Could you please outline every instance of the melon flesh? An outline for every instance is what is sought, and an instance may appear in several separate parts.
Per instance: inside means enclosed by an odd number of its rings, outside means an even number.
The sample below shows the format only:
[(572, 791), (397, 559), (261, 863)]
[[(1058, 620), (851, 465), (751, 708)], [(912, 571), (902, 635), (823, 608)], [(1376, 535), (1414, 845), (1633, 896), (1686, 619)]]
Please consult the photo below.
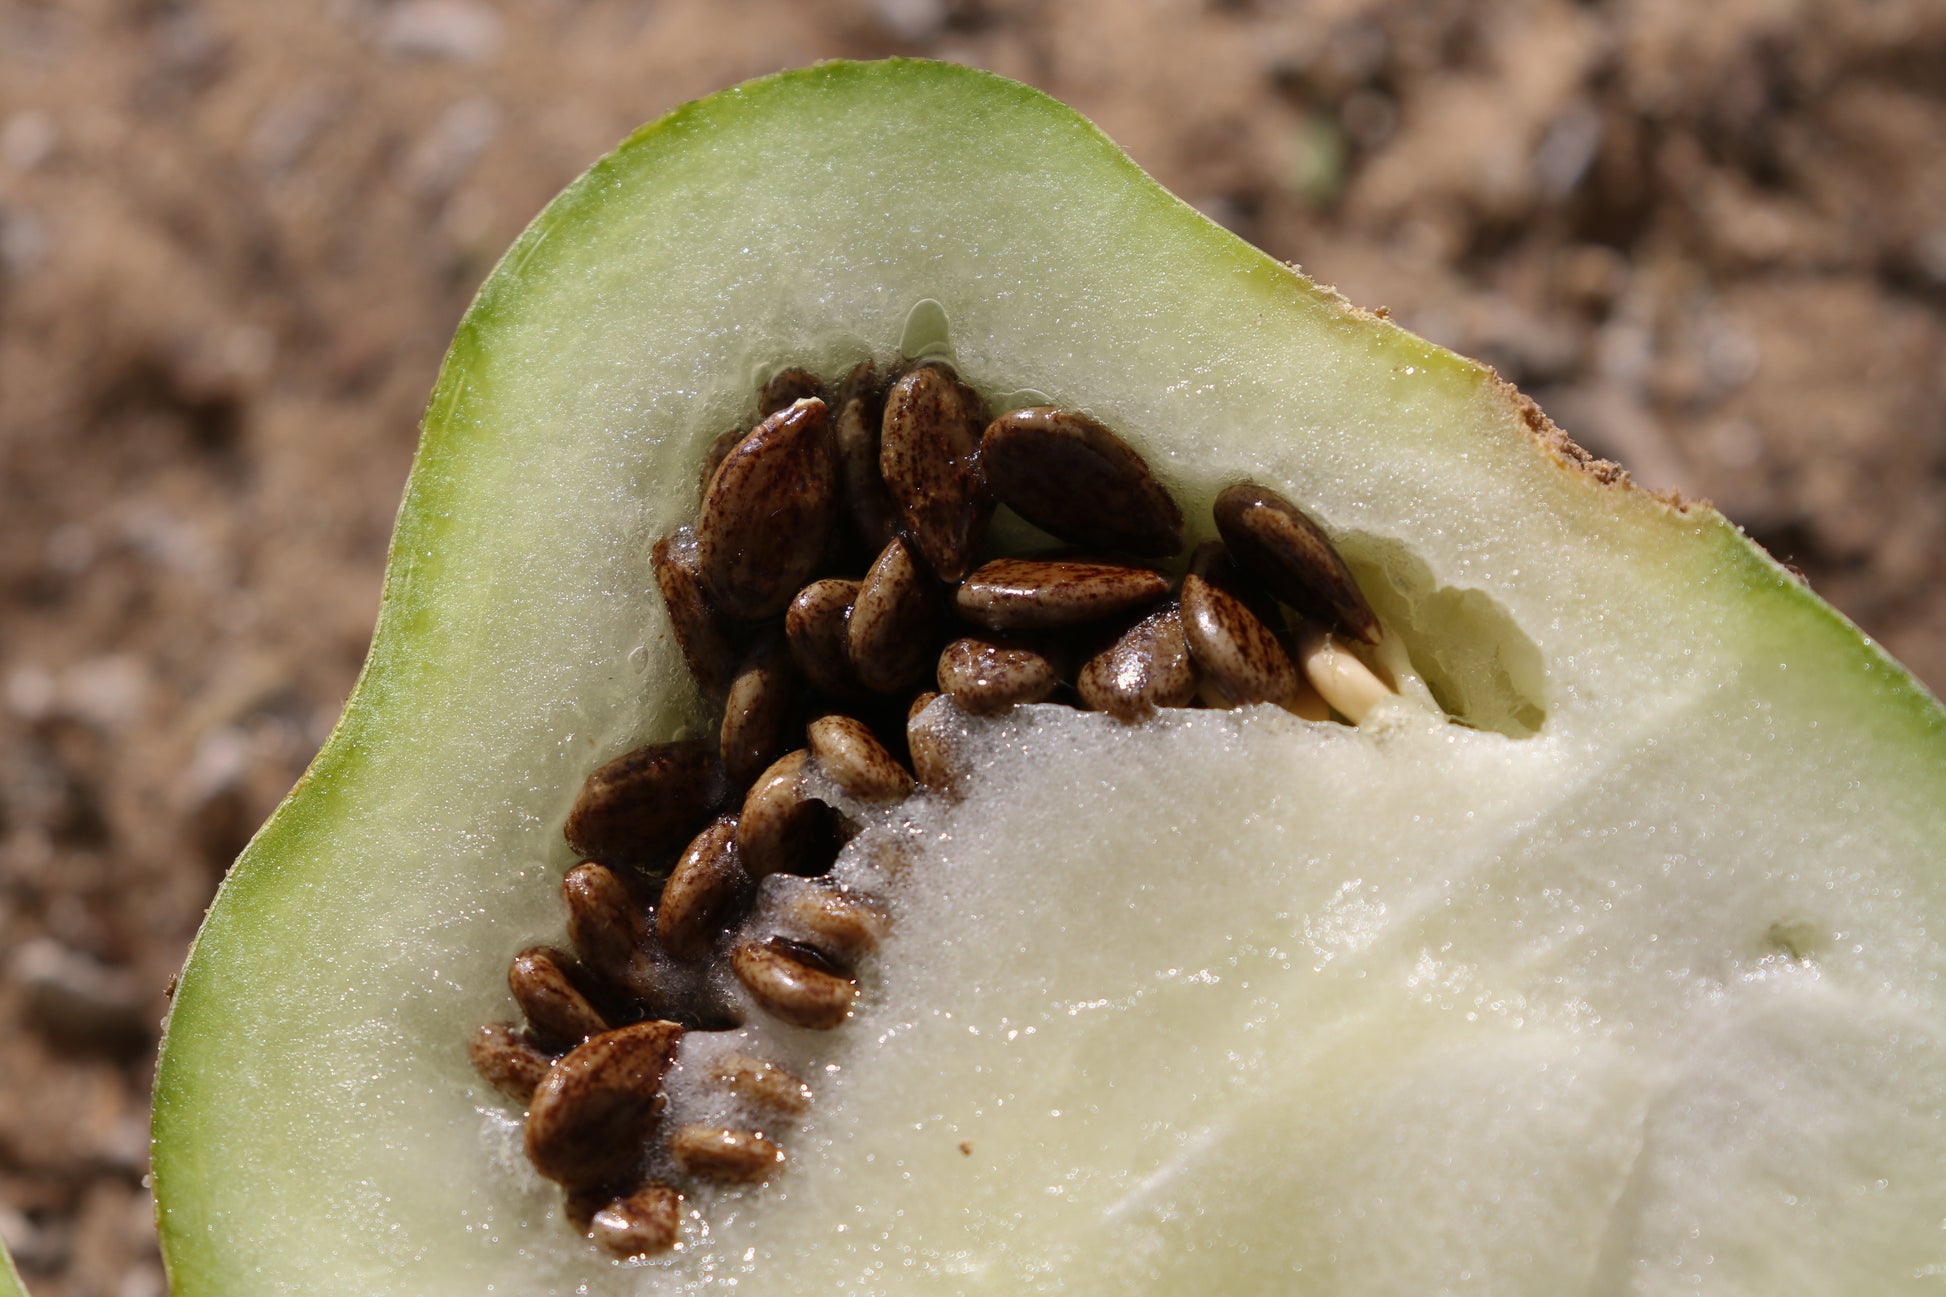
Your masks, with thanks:
[[(157, 1083), (154, 1170), (163, 1246), (177, 1297), (286, 1294), (792, 1293), (1932, 1293), (1946, 1283), (1945, 715), (1909, 676), (1706, 507), (1679, 508), (1585, 468), (1490, 372), (1353, 308), (1231, 237), (1153, 184), (1079, 116), (1029, 89), (959, 67), (829, 64), (723, 92), (641, 131), (546, 209), (486, 284), (441, 372), (395, 539), (373, 653), (334, 738), (225, 883), (180, 982)], [(902, 349), (944, 351), (999, 408), (1047, 398), (1101, 418), (1148, 458), (1204, 538), (1216, 491), (1247, 477), (1289, 494), (1339, 539), (1394, 635), (1408, 697), (1354, 730), (1262, 709), (1173, 713), (1144, 729), (1048, 706), (958, 726), (967, 795), (908, 806), (915, 863), (891, 891), (897, 931), (871, 965), (856, 1019), (828, 1034), (751, 1021), (749, 1046), (801, 1071), (817, 1096), (775, 1185), (699, 1196), (680, 1252), (640, 1266), (612, 1262), (562, 1222), (559, 1194), (520, 1159), (517, 1114), (470, 1072), (463, 1042), (477, 1024), (513, 1017), (504, 968), (523, 945), (563, 940), (561, 823), (587, 771), (630, 746), (706, 725), (648, 571), (649, 545), (694, 516), (697, 464), (720, 430), (752, 419), (758, 382), (787, 362), (831, 376)]]

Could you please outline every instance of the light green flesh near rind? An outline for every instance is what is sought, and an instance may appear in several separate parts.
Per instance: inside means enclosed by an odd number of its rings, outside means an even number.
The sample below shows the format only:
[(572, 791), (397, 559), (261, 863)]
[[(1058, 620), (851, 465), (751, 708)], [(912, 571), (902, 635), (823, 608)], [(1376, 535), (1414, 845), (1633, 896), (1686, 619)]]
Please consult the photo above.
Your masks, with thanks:
[(26, 1297), (26, 1293), (10, 1256), (3, 1243), (0, 1243), (0, 1297)]
[[(1604, 485), (1543, 448), (1490, 373), (1346, 305), (1197, 216), (1069, 110), (1024, 87), (949, 65), (827, 65), (718, 94), (643, 130), (546, 210), (483, 289), (442, 371), (401, 516), (372, 656), (337, 734), (225, 883), (179, 985), (156, 1088), (154, 1186), (176, 1296), (662, 1292), (736, 1280), (738, 1293), (1934, 1293), (1946, 1285), (1946, 988), (1941, 988), (1946, 717), (1905, 673), (1714, 514)], [(1435, 583), (1416, 651), (1439, 650), (1439, 608), (1482, 607), (1533, 643), (1544, 722), (1527, 738), (1439, 723), (1409, 709), (1357, 730), (1267, 711), (1178, 713), (1139, 735), (1097, 716), (1034, 707), (975, 729), (976, 786), (959, 808), (920, 807), (926, 841), (854, 1021), (832, 1034), (774, 1033), (818, 1094), (776, 1185), (704, 1197), (678, 1255), (643, 1267), (614, 1264), (562, 1224), (558, 1196), (518, 1159), (511, 1108), (471, 1074), (462, 1043), (476, 1024), (512, 1017), (503, 974), (514, 950), (562, 935), (563, 816), (594, 763), (701, 719), (647, 568), (650, 542), (691, 519), (703, 447), (753, 412), (756, 381), (785, 362), (836, 375), (867, 353), (889, 359), (922, 301), (940, 304), (962, 372), (996, 399), (1029, 389), (1099, 416), (1148, 456), (1202, 532), (1220, 486), (1255, 477), (1311, 509), (1372, 574), (1373, 555), (1404, 555)]]

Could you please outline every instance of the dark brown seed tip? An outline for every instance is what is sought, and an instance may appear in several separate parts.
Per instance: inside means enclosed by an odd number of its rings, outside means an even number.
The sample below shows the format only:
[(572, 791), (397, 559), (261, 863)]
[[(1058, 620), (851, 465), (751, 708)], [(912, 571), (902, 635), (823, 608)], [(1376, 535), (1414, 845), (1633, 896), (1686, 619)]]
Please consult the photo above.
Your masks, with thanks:
[(1179, 508), (1143, 459), (1109, 428), (1083, 415), (1051, 407), (1032, 407), (1003, 414), (987, 426), (982, 441), (982, 461), (992, 494), (1030, 522), (1072, 543), (1156, 558), (1171, 557), (1182, 549), (1183, 518)]
[(524, 1130), (526, 1155), (541, 1175), (574, 1189), (613, 1181), (634, 1169), (647, 1150), (662, 1103), (661, 1085), (683, 1031), (679, 1025), (664, 1021), (646, 1021), (596, 1035), (556, 1061), (534, 1093)]
[(1042, 629), (1077, 625), (1138, 610), (1162, 600), (1170, 592), (1167, 578), (1153, 569), (1101, 560), (1069, 559), (1003, 558), (985, 563), (962, 582), (954, 598), (961, 615), (989, 629)]
[(789, 407), (799, 400), (811, 398), (823, 399), (824, 391), (821, 380), (805, 369), (793, 367), (782, 370), (767, 381), (760, 390), (760, 417), (767, 417)]
[(967, 570), (992, 508), (979, 458), (979, 445), (987, 420), (985, 402), (943, 364), (931, 363), (909, 370), (894, 383), (887, 396), (881, 430), (880, 469), (906, 535), (911, 538), (931, 569), (943, 580), (959, 580)]
[(719, 735), (719, 751), (731, 790), (742, 791), (773, 761), (790, 747), (793, 716), (801, 693), (801, 675), (782, 629), (771, 626), (763, 632), (741, 660), (728, 688)]
[(767, 417), (727, 455), (708, 486), (696, 527), (699, 569), (715, 605), (728, 617), (755, 621), (782, 612), (793, 593), (812, 577), (823, 560), (838, 516), (838, 474), (835, 448), (826, 408), (820, 400), (805, 399)]
[(1343, 560), (1320, 527), (1287, 499), (1263, 486), (1246, 482), (1226, 487), (1218, 496), (1213, 509), (1218, 529), (1240, 567), (1294, 609), (1365, 643), (1377, 644), (1381, 626)]
[(566, 840), (579, 853), (616, 865), (645, 869), (659, 868), (709, 819), (720, 791), (720, 774), (715, 758), (700, 740), (647, 744), (599, 767), (587, 778), (565, 825)]
[(674, 1247), (679, 1238), (682, 1196), (678, 1191), (667, 1185), (651, 1184), (606, 1204), (590, 1216), (586, 1231), (590, 1239), (621, 1259), (638, 1260), (665, 1253)]

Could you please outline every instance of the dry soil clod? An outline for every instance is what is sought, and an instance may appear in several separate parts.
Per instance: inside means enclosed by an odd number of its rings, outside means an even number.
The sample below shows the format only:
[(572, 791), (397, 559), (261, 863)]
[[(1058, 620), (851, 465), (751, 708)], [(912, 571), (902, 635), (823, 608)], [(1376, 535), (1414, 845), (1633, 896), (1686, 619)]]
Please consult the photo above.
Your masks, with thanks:
[(556, 1061), (540, 1084), (529, 1105), (525, 1129), (525, 1150), (539, 1174), (571, 1188), (585, 1188), (618, 1180), (634, 1170), (647, 1150), (663, 1100), (661, 1087), (683, 1028), (670, 1021), (646, 1021), (596, 1035)]
[(993, 496), (1037, 526), (1071, 543), (1157, 558), (1171, 557), (1182, 549), (1183, 514), (1144, 460), (1106, 426), (1081, 414), (1052, 407), (1033, 407), (1004, 413), (988, 425), (980, 452)]
[(1051, 629), (1085, 624), (1146, 608), (1169, 595), (1168, 578), (1151, 568), (1091, 559), (1000, 558), (985, 563), (963, 581), (955, 594), (955, 604), (962, 617), (993, 630)]
[(1284, 602), (1301, 613), (1368, 644), (1378, 643), (1380, 625), (1347, 566), (1321, 528), (1286, 498), (1256, 483), (1238, 483), (1224, 489), (1215, 500), (1214, 515), (1218, 529), (1239, 566)]
[(979, 445), (987, 420), (985, 402), (943, 364), (933, 363), (912, 369), (898, 379), (888, 392), (881, 430), (880, 469), (906, 535), (914, 542), (931, 570), (943, 580), (956, 581), (965, 575), (992, 508), (980, 462)]
[(578, 853), (612, 864), (650, 870), (662, 866), (710, 817), (722, 780), (716, 759), (701, 741), (684, 740), (644, 745), (596, 769), (585, 782), (564, 826), (566, 840)]
[(711, 479), (696, 527), (700, 572), (716, 606), (731, 619), (756, 620), (783, 612), (793, 593), (811, 579), (824, 559), (839, 507), (836, 453), (825, 405), (808, 398), (766, 418), (728, 454)]

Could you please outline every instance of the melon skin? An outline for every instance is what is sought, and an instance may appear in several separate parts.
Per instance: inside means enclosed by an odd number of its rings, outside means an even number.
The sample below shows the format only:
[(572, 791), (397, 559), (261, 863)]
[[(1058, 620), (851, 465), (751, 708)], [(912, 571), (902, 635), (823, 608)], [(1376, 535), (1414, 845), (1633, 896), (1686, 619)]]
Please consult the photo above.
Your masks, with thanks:
[[(226, 879), (180, 980), (157, 1077), (153, 1164), (163, 1251), (176, 1294), (656, 1292), (723, 1282), (756, 1292), (1923, 1292), (1946, 1270), (1946, 1074), (1940, 846), (1946, 839), (1946, 714), (1909, 675), (1706, 506), (1676, 506), (1591, 465), (1491, 372), (1364, 313), (1230, 236), (1154, 184), (1081, 117), (1024, 86), (946, 64), (828, 64), (722, 92), (644, 128), (552, 203), (507, 255), (462, 323), (433, 394), (394, 541), (372, 654), (331, 741)], [(820, 1094), (778, 1188), (713, 1196), (676, 1258), (619, 1267), (565, 1231), (556, 1196), (518, 1158), (517, 1118), (469, 1072), (462, 1042), (477, 1023), (508, 1017), (503, 967), (517, 949), (560, 938), (561, 823), (589, 769), (703, 720), (649, 574), (648, 547), (694, 515), (696, 466), (721, 428), (754, 420), (757, 384), (784, 359), (832, 379), (904, 347), (942, 349), (997, 408), (1051, 400), (1101, 418), (1149, 460), (1205, 540), (1215, 493), (1246, 478), (1286, 492), (1329, 529), (1431, 690), (1474, 728), (1410, 712), (1353, 731), (1256, 713), (1184, 715), (1131, 743), (1102, 718), (1031, 709), (964, 729), (979, 786), (959, 808), (920, 808), (933, 832), (973, 839), (980, 807), (1011, 805), (1040, 855), (987, 848), (925, 857), (855, 1021), (828, 1040), (775, 1042)]]

